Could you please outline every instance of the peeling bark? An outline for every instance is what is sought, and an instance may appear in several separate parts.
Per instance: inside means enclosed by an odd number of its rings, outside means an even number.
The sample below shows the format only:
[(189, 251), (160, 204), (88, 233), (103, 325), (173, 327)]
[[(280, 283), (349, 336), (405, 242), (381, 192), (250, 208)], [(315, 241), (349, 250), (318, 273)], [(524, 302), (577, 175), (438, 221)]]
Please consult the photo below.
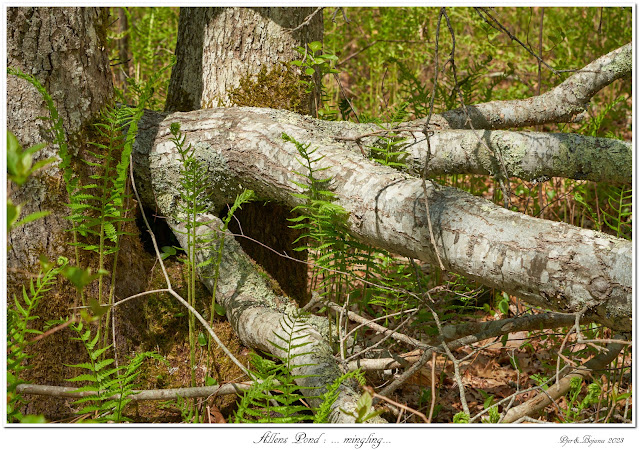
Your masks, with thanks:
[(436, 256), (428, 231), (424, 196), (427, 194), (436, 245), (447, 269), (518, 296), (532, 304), (555, 311), (574, 312), (589, 308), (585, 317), (616, 330), (630, 331), (632, 322), (632, 246), (630, 242), (601, 233), (508, 211), (490, 202), (456, 189), (442, 186), (378, 165), (347, 149), (330, 137), (339, 134), (342, 123), (326, 123), (314, 130), (312, 119), (282, 111), (248, 108), (225, 108), (173, 114), (165, 118), (151, 114), (140, 126), (136, 155), (140, 168), (138, 176), (149, 190), (146, 195), (147, 201), (155, 198), (162, 211), (176, 202), (177, 153), (170, 142), (168, 129), (171, 122), (180, 122), (197, 155), (208, 167), (216, 195), (215, 204), (224, 204), (232, 200), (241, 187), (253, 189), (261, 198), (275, 200), (293, 207), (301, 201), (293, 196), (302, 190), (292, 182), (301, 180), (292, 171), (300, 170), (295, 147), (281, 139), (282, 131), (318, 150), (315, 156), (322, 157), (323, 176), (332, 177), (331, 188), (339, 198), (338, 203), (350, 213), (349, 226), (353, 235), (361, 241), (405, 256), (432, 262)]

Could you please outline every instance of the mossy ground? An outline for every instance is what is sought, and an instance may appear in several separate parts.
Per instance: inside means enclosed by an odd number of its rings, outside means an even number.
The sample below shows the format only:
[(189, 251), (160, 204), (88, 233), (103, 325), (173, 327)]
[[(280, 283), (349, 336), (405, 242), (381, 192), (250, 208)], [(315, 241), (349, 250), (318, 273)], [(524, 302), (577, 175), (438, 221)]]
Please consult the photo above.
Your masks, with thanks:
[[(159, 389), (189, 387), (191, 382), (190, 359), (190, 351), (188, 343), (188, 311), (169, 294), (162, 293), (150, 295), (138, 300), (146, 323), (145, 338), (140, 350), (155, 350), (166, 359), (166, 365), (155, 361), (147, 361), (141, 369), (140, 389)], [(213, 345), (210, 361), (207, 354), (207, 346), (198, 344), (196, 352), (196, 381), (198, 386), (206, 385), (207, 376), (215, 379), (218, 384), (245, 380), (246, 376), (229, 360), (221, 349)], [(129, 416), (140, 422), (180, 422), (184, 421), (178, 401), (163, 402), (149, 401), (130, 408)], [(247, 363), (249, 350), (243, 346), (224, 317), (216, 315), (212, 327), (216, 334), (229, 349), (243, 364)], [(164, 261), (173, 288), (181, 295), (186, 296), (186, 288), (184, 266), (175, 256)], [(213, 410), (218, 409), (226, 418), (235, 406), (236, 396), (229, 395), (196, 400), (204, 413), (208, 405)], [(195, 306), (205, 319), (209, 321), (211, 295), (202, 283), (196, 283)], [(161, 289), (166, 287), (164, 276), (158, 263), (149, 272), (149, 284), (147, 290)], [(203, 327), (197, 325), (196, 335), (208, 336)]]

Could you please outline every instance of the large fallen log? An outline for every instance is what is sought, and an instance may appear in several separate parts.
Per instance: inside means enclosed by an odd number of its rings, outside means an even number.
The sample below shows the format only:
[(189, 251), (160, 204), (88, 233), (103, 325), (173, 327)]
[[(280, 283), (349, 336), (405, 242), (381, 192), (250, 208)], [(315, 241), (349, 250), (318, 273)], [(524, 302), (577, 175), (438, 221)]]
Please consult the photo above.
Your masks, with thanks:
[[(584, 317), (619, 331), (631, 330), (632, 323), (632, 246), (630, 242), (601, 233), (561, 223), (538, 219), (504, 209), (490, 202), (456, 189), (438, 185), (372, 162), (334, 138), (344, 135), (343, 130), (351, 125), (340, 122), (320, 122), (290, 112), (255, 108), (220, 108), (167, 115), (149, 113), (140, 125), (136, 146), (137, 177), (146, 201), (168, 212), (179, 199), (176, 191), (178, 171), (177, 153), (170, 140), (169, 125), (174, 122), (180, 123), (189, 143), (195, 147), (197, 156), (208, 168), (216, 205), (230, 203), (240, 189), (251, 188), (263, 199), (274, 200), (294, 207), (302, 201), (294, 195), (303, 192), (293, 181), (303, 181), (293, 172), (301, 170), (295, 146), (280, 137), (285, 133), (317, 149), (315, 157), (322, 157), (323, 176), (332, 177), (330, 187), (338, 197), (338, 203), (350, 213), (349, 224), (351, 233), (362, 242), (406, 256), (426, 261), (436, 261), (435, 244), (446, 269), (517, 296), (538, 307), (561, 312), (576, 312), (588, 308)], [(434, 242), (429, 232), (425, 196), (428, 200)]]

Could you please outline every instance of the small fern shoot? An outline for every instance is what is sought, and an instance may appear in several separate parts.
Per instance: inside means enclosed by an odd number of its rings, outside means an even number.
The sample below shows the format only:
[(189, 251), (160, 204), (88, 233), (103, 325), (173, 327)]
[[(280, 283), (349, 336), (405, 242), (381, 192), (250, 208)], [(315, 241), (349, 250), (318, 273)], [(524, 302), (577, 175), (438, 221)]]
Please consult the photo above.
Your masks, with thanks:
[(604, 222), (611, 230), (615, 232), (617, 237), (622, 237), (629, 240), (631, 239), (632, 225), (632, 188), (623, 186), (617, 187), (612, 186), (610, 195), (608, 199), (608, 203), (610, 207), (611, 213), (602, 209), (603, 218)]
[[(50, 123), (48, 131), (51, 137), (52, 142), (58, 146), (58, 155), (60, 159), (59, 167), (63, 172), (63, 178), (65, 182), (65, 187), (70, 200), (77, 189), (78, 182), (78, 178), (72, 166), (72, 156), (67, 145), (67, 141), (62, 119), (59, 114), (52, 97), (41, 83), (36, 78), (21, 71), (20, 69), (8, 67), (7, 73), (18, 77), (28, 82), (36, 88), (43, 98), (49, 113), (49, 117), (41, 117), (39, 118)], [(73, 242), (77, 244), (78, 240), (75, 223), (72, 223)], [(79, 252), (77, 246), (75, 249), (75, 264), (80, 266)]]
[(328, 386), (326, 392), (321, 396), (322, 402), (317, 409), (313, 422), (316, 423), (326, 423), (330, 422), (330, 417), (334, 412), (333, 406), (339, 395), (339, 390), (342, 384), (351, 379), (356, 379), (361, 386), (365, 386), (366, 382), (361, 369), (357, 369), (357, 370), (344, 374), (337, 378), (332, 384)]
[[(207, 231), (198, 233), (198, 228), (210, 224), (211, 222), (200, 222), (200, 215), (208, 211), (212, 206), (210, 194), (207, 190), (207, 170), (195, 156), (195, 147), (186, 144), (186, 135), (181, 131), (179, 123), (172, 123), (169, 130), (172, 136), (170, 140), (175, 145), (179, 155), (180, 169), (179, 186), (180, 202), (178, 211), (173, 219), (183, 224), (185, 231), (174, 228), (174, 232), (187, 236), (185, 265), (187, 276), (187, 300), (190, 306), (195, 306), (195, 290), (198, 265), (203, 266), (211, 263), (213, 258), (197, 263), (196, 258), (196, 250), (207, 246), (211, 247), (216, 237), (212, 232)], [(190, 311), (188, 316), (191, 378), (191, 385), (196, 386), (195, 369), (195, 356), (196, 344), (195, 317)], [(198, 413), (195, 409), (195, 420), (198, 421)]]

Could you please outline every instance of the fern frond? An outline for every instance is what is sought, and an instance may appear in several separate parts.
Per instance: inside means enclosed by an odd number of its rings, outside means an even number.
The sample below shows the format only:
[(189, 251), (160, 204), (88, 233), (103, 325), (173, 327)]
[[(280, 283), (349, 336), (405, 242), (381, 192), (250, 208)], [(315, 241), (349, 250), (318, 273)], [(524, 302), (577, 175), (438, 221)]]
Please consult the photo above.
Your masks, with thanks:
[(17, 385), (23, 382), (20, 377), (20, 373), (29, 367), (25, 363), (31, 356), (25, 351), (29, 341), (28, 336), (34, 334), (41, 334), (41, 331), (29, 328), (30, 323), (39, 317), (34, 313), (45, 294), (53, 288), (58, 276), (68, 263), (68, 259), (59, 257), (56, 265), (41, 259), (41, 269), (35, 280), (31, 279), (28, 288), (23, 286), (21, 302), (14, 294), (13, 308), (7, 308), (7, 392), (8, 396), (7, 409), (7, 421), (20, 420), (21, 416), (18, 408), (22, 401), (22, 397), (14, 392)]

